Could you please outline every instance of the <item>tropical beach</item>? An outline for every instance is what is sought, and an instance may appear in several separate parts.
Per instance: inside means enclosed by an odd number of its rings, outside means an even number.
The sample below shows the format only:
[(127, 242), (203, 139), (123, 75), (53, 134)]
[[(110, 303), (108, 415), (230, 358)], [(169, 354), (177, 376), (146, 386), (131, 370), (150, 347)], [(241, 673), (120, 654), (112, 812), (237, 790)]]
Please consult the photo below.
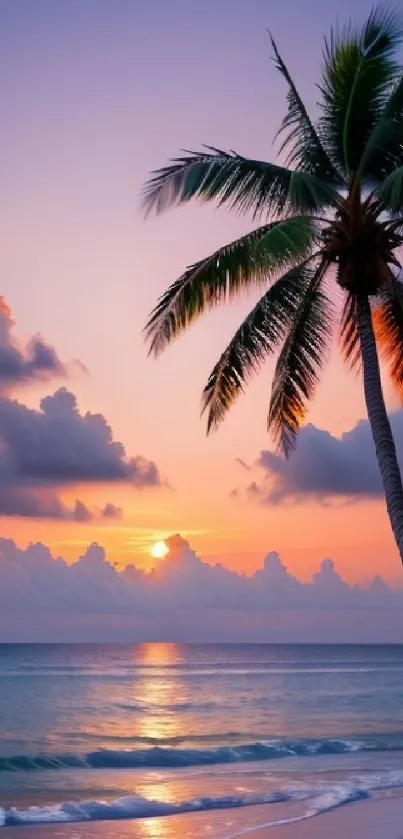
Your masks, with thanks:
[(0, 351), (0, 836), (18, 839), (333, 839), (403, 839), (403, 19), (400, 8), (357, 0), (314, 0), (310, 11), (299, 0), (173, 1), (81, 0), (0, 1), (0, 93), (4, 125), (1, 146)]

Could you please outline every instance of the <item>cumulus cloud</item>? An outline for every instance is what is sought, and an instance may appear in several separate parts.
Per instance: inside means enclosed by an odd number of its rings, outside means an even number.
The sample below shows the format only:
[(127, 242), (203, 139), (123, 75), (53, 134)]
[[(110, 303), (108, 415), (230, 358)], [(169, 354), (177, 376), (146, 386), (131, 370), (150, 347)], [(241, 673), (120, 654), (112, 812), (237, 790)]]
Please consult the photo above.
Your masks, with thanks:
[(11, 312), (4, 299), (0, 295), (0, 390), (7, 390), (12, 386), (39, 380), (45, 381), (52, 378), (67, 376), (66, 366), (60, 360), (54, 348), (44, 341), (40, 335), (34, 336), (24, 345), (15, 338), (13, 334), (14, 323)]
[[(249, 498), (265, 504), (277, 504), (287, 500), (297, 502), (308, 496), (327, 504), (334, 497), (351, 501), (374, 498), (383, 495), (383, 490), (370, 429), (368, 421), (364, 420), (338, 438), (322, 429), (309, 425), (302, 429), (299, 435), (296, 449), (288, 460), (277, 454), (265, 450), (261, 452), (256, 464), (261, 479), (252, 481), (246, 488), (246, 493)], [(391, 416), (391, 422), (400, 461), (403, 463), (403, 411), (399, 411)], [(239, 491), (232, 491), (233, 495), (239, 495)]]
[(310, 582), (303, 583), (290, 573), (276, 552), (269, 553), (260, 569), (252, 577), (236, 573), (218, 564), (213, 566), (201, 560), (178, 534), (167, 540), (169, 551), (167, 558), (149, 575), (131, 565), (120, 572), (107, 559), (104, 549), (95, 543), (75, 562), (69, 566), (61, 557), (54, 558), (46, 546), (37, 543), (21, 551), (12, 540), (0, 539), (0, 629), (3, 637), (21, 639), (30, 625), (31, 638), (44, 640), (48, 637), (70, 640), (75, 638), (74, 627), (86, 627), (80, 639), (110, 639), (112, 632), (114, 640), (137, 640), (144, 637), (160, 640), (315, 640), (346, 639), (346, 627), (355, 627), (355, 640), (389, 639), (388, 626), (401, 633), (403, 626), (403, 591), (393, 589), (379, 576), (366, 586), (349, 585), (339, 576), (331, 559), (324, 560)]
[(156, 464), (140, 456), (128, 458), (122, 443), (114, 440), (112, 430), (103, 415), (90, 413), (80, 414), (75, 395), (63, 387), (51, 396), (42, 399), (39, 410), (29, 408), (15, 400), (0, 399), (0, 483), (2, 474), (10, 481), (32, 482), (37, 485), (49, 484), (62, 486), (74, 483), (92, 483), (125, 482), (137, 487), (154, 486), (161, 482)]
[(66, 505), (60, 496), (61, 490), (74, 486), (127, 483), (137, 489), (160, 486), (162, 482), (158, 468), (154, 462), (141, 456), (129, 457), (122, 443), (114, 439), (112, 430), (103, 414), (80, 413), (75, 395), (63, 387), (41, 401), (39, 409), (29, 408), (11, 396), (13, 389), (23, 384), (67, 375), (66, 365), (61, 362), (55, 350), (40, 336), (33, 337), (25, 345), (14, 337), (14, 322), (4, 298), (0, 296), (0, 516), (15, 516), (33, 518), (45, 518), (83, 522), (119, 519), (124, 511), (110, 501), (100, 510), (90, 509), (79, 497), (72, 506)]
[[(114, 440), (112, 430), (103, 415), (90, 413), (80, 414), (74, 394), (62, 387), (57, 392), (41, 401), (39, 410), (27, 407), (16, 400), (0, 395), (0, 515), (64, 519), (71, 519), (82, 522), (89, 521), (95, 515), (78, 499), (73, 510), (69, 510), (60, 499), (58, 493), (63, 488), (74, 485), (127, 483), (136, 488), (161, 486), (161, 478), (156, 464), (140, 456), (129, 458), (122, 443)], [(99, 515), (101, 519), (120, 518), (121, 510), (109, 501)]]

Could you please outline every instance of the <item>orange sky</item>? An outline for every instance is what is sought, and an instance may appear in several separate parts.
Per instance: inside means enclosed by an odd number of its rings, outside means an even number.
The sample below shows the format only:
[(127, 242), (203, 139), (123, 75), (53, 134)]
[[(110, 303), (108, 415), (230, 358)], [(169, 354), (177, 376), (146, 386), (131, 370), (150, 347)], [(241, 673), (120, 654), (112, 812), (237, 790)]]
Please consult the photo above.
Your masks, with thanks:
[[(109, 558), (121, 564), (133, 562), (144, 568), (151, 568), (150, 548), (153, 542), (179, 531), (200, 555), (213, 562), (220, 562), (234, 569), (251, 573), (259, 567), (264, 556), (271, 549), (278, 549), (286, 563), (297, 576), (307, 580), (324, 557), (332, 556), (345, 580), (361, 580), (378, 573), (398, 581), (400, 568), (383, 503), (377, 501), (341, 506), (325, 506), (309, 501), (289, 506), (264, 507), (245, 499), (230, 498), (230, 489), (246, 486), (245, 471), (235, 460), (238, 456), (251, 465), (261, 449), (269, 444), (265, 431), (266, 392), (270, 378), (270, 369), (240, 402), (227, 422), (213, 437), (206, 439), (203, 426), (198, 417), (199, 378), (182, 395), (179, 381), (171, 393), (163, 390), (164, 377), (160, 367), (166, 365), (175, 374), (175, 359), (168, 359), (169, 351), (162, 364), (149, 362), (150, 402), (155, 392), (157, 406), (150, 421), (149, 438), (144, 432), (143, 443), (126, 444), (129, 454), (140, 452), (153, 457), (173, 488), (134, 490), (130, 487), (74, 487), (63, 493), (64, 500), (73, 502), (77, 495), (93, 507), (102, 505), (108, 498), (125, 509), (124, 519), (110, 524), (83, 524), (28, 520), (2, 519), (2, 534), (16, 539), (20, 544), (40, 540), (49, 544), (54, 552), (72, 560), (76, 558), (90, 541), (97, 541), (107, 548)], [(311, 413), (312, 421), (336, 434), (347, 429), (362, 415), (360, 382), (342, 372), (334, 360), (327, 369), (328, 379), (338, 382), (338, 400), (331, 399), (333, 390), (325, 379)], [(186, 343), (197, 353), (195, 334), (177, 344), (172, 354), (188, 358)], [(178, 399), (186, 428), (179, 439), (174, 430)], [(140, 439), (134, 434), (116, 432), (124, 441)], [(343, 392), (343, 410), (336, 404)], [(87, 408), (85, 401), (80, 399), (82, 409)], [(88, 407), (95, 411), (95, 404), (88, 403)], [(29, 402), (35, 404), (32, 391)]]

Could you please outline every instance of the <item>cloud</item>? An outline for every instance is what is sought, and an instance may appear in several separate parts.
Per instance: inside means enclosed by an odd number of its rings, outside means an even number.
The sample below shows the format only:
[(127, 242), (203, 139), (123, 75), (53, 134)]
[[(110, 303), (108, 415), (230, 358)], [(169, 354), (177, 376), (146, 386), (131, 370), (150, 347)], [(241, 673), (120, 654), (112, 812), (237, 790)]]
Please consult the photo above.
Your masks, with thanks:
[(0, 296), (0, 390), (7, 390), (12, 386), (37, 380), (44, 381), (57, 377), (63, 377), (67, 375), (66, 367), (60, 360), (54, 348), (47, 344), (40, 335), (33, 336), (24, 346), (13, 337), (14, 322), (10, 310), (3, 297)]
[(121, 519), (123, 515), (123, 509), (109, 502), (105, 504), (105, 505), (101, 512), (101, 517), (104, 519)]
[(326, 558), (310, 582), (303, 583), (290, 573), (276, 552), (269, 553), (260, 570), (250, 577), (236, 573), (218, 564), (213, 566), (201, 560), (178, 534), (167, 540), (169, 551), (167, 558), (149, 575), (131, 565), (120, 572), (107, 559), (104, 549), (95, 543), (74, 563), (69, 565), (59, 557), (53, 558), (47, 546), (35, 544), (22, 551), (12, 540), (0, 539), (0, 636), (9, 640), (75, 640), (145, 640), (282, 640), (286, 641), (363, 640), (399, 640), (403, 627), (403, 591), (394, 589), (378, 577), (365, 587), (347, 584), (337, 572), (332, 560)]
[(74, 510), (68, 509), (59, 496), (60, 490), (73, 485), (110, 484), (126, 483), (137, 489), (161, 486), (162, 481), (156, 464), (140, 456), (128, 458), (122, 443), (114, 440), (112, 430), (102, 414), (80, 414), (75, 395), (62, 387), (54, 394), (43, 399), (39, 410), (30, 408), (15, 400), (0, 396), (0, 516), (15, 516), (72, 520), (84, 522), (97, 518), (101, 520), (119, 518), (123, 511), (109, 501), (96, 517), (81, 500), (76, 500)]
[(42, 399), (39, 409), (29, 408), (11, 396), (12, 389), (24, 383), (49, 380), (53, 378), (67, 375), (67, 370), (54, 349), (40, 336), (33, 337), (24, 345), (16, 340), (13, 334), (14, 322), (4, 298), (0, 297), (0, 516), (11, 516), (68, 520), (83, 522), (119, 519), (124, 511), (109, 501), (102, 510), (92, 510), (79, 498), (72, 507), (67, 506), (60, 497), (60, 492), (68, 487), (101, 484), (115, 485), (125, 483), (137, 489), (162, 486), (162, 480), (156, 464), (140, 455), (128, 457), (122, 443), (114, 439), (112, 430), (103, 414), (80, 413), (74, 393), (62, 387), (52, 395)]
[[(246, 489), (247, 496), (264, 504), (277, 504), (288, 500), (296, 503), (306, 497), (314, 498), (324, 503), (336, 498), (352, 501), (375, 498), (383, 495), (383, 489), (370, 428), (367, 420), (363, 420), (339, 439), (322, 429), (309, 425), (302, 429), (299, 435), (295, 452), (286, 461), (282, 456), (266, 450), (261, 452), (256, 464), (260, 474), (260, 480), (251, 482)], [(398, 411), (390, 417), (399, 458), (403, 464), (403, 411)]]
[(72, 510), (66, 505), (51, 491), (34, 491), (30, 488), (6, 485), (0, 487), (0, 516), (12, 517), (44, 518), (81, 521), (88, 520), (92, 517), (82, 501), (77, 500)]
[(73, 517), (75, 521), (82, 522), (87, 522), (92, 519), (92, 515), (90, 511), (86, 505), (80, 500), (76, 500), (75, 505), (73, 511)]
[(99, 510), (89, 508), (81, 499), (76, 499), (72, 507), (67, 506), (51, 489), (27, 489), (16, 487), (0, 488), (0, 516), (7, 517), (13, 517), (43, 519), (50, 519), (64, 521), (74, 521), (80, 523), (86, 523), (92, 521), (119, 520), (123, 515), (123, 510), (110, 502), (106, 503), (103, 509)]
[(122, 443), (113, 440), (113, 431), (102, 414), (80, 414), (74, 394), (62, 387), (51, 396), (42, 399), (39, 410), (29, 408), (14, 400), (0, 399), (0, 483), (4, 475), (8, 481), (27, 482), (42, 486), (48, 484), (63, 486), (75, 484), (125, 482), (137, 487), (160, 485), (161, 481), (156, 464), (140, 456), (128, 458)]

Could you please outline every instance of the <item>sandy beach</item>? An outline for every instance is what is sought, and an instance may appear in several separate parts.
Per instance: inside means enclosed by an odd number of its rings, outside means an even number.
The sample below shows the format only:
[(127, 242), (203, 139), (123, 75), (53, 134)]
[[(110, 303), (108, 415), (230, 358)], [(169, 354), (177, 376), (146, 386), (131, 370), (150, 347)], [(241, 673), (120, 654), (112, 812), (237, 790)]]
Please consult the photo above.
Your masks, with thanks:
[(200, 839), (205, 836), (214, 839), (235, 839), (244, 835), (251, 839), (345, 839), (403, 839), (403, 796), (388, 796), (364, 802), (354, 803), (305, 821), (275, 826), (267, 826), (273, 819), (273, 807), (262, 806), (213, 813), (201, 813), (190, 815), (122, 821), (117, 826), (116, 822), (105, 822), (4, 828), (1, 832), (2, 839)]
[(334, 839), (342, 837), (346, 839), (403, 839), (403, 796), (392, 798), (386, 798), (360, 803), (352, 804), (298, 824), (253, 830), (247, 834), (252, 839)]

